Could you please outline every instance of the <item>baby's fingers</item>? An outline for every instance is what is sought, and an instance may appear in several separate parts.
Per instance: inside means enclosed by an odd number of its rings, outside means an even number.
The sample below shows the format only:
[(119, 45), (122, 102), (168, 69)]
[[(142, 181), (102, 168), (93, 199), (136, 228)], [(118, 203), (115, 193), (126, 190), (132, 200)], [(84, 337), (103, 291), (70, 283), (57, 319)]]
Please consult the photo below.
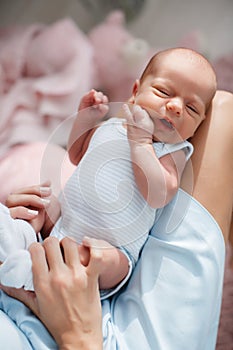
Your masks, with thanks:
[(133, 125), (135, 124), (134, 121), (133, 115), (128, 105), (127, 104), (123, 104), (122, 108), (124, 117), (126, 118), (128, 126), (129, 125)]
[(138, 105), (134, 105), (136, 106), (133, 106), (133, 114), (135, 123), (140, 125), (140, 123), (149, 118), (149, 116), (147, 112), (139, 106)]
[(94, 96), (94, 104), (96, 105), (104, 103), (108, 103), (108, 99), (106, 95), (105, 95), (100, 91), (95, 91)]

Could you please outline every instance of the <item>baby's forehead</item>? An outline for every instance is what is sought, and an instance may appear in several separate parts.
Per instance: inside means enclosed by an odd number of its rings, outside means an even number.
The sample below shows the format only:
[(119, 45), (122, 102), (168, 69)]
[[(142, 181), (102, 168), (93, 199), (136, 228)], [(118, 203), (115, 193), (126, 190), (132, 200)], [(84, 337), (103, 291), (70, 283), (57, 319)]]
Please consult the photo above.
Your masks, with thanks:
[(213, 68), (207, 59), (206, 59), (201, 55), (195, 52), (187, 50), (172, 50), (174, 51), (165, 52), (155, 58), (155, 60), (151, 62), (152, 66), (151, 67), (151, 71), (155, 76), (163, 70), (167, 72), (171, 71), (175, 71), (179, 72), (186, 71), (189, 77), (192, 77), (192, 73), (194, 75), (193, 78), (196, 82), (197, 78), (201, 79), (199, 80), (206, 79), (209, 81), (209, 87), (216, 88), (216, 75)]
[(190, 68), (198, 66), (201, 69), (208, 69), (212, 71), (213, 71), (213, 68), (208, 60), (202, 55), (197, 52), (192, 50), (179, 48), (174, 49), (161, 51), (161, 52), (154, 56), (154, 58), (151, 62), (151, 66), (154, 68), (159, 67), (161, 64), (176, 63), (176, 64), (183, 63), (190, 65)]
[(175, 50), (170, 52), (166, 52), (163, 54), (158, 56), (152, 63), (154, 67), (154, 68), (166, 65), (169, 70), (170, 64), (172, 68), (175, 63), (178, 67), (179, 66), (183, 64), (190, 66), (190, 70), (191, 69), (198, 66), (201, 69), (210, 68), (210, 64), (201, 56), (194, 53), (192, 53), (184, 51), (175, 51)]

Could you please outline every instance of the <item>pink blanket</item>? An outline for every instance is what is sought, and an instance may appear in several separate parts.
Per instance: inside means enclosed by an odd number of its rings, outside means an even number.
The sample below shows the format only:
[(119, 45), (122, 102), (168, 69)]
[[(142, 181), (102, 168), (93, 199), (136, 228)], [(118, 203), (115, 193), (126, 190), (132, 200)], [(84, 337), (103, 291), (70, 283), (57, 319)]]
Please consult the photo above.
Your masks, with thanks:
[[(27, 142), (46, 141), (53, 130), (65, 119), (75, 112), (82, 94), (91, 88), (93, 51), (92, 47), (87, 36), (79, 30), (75, 23), (70, 19), (63, 19), (49, 26), (39, 24), (23, 27), (13, 27), (0, 29), (0, 157), (4, 156), (10, 146)], [(63, 136), (60, 132), (58, 143), (65, 146), (68, 133), (64, 131)]]

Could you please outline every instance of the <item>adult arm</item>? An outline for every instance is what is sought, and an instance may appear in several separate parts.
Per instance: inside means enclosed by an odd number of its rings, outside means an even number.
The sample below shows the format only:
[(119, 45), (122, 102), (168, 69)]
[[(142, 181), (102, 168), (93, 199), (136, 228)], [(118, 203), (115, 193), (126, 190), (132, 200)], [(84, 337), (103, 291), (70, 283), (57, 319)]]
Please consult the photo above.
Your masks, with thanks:
[[(233, 94), (225, 91), (217, 91), (206, 118), (198, 129), (191, 141), (194, 146), (194, 152), (191, 161), (187, 167), (182, 180), (182, 188), (191, 194), (205, 207), (218, 223), (222, 231), (225, 241), (228, 242), (232, 215), (233, 203), (233, 136), (233, 119), (232, 115), (233, 107)], [(190, 186), (190, 178), (193, 178), (192, 186)]]

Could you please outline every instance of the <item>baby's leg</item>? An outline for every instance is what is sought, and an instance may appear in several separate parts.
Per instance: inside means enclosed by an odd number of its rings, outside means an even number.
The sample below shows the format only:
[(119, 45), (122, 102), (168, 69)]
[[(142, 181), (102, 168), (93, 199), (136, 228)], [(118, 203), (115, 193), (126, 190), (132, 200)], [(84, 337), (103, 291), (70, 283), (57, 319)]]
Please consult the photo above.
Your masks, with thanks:
[(27, 222), (23, 220), (14, 220), (10, 215), (9, 209), (0, 203), (0, 262), (2, 262), (6, 259), (8, 255), (20, 249), (27, 249), (31, 243), (36, 242), (36, 234), (31, 225)]

